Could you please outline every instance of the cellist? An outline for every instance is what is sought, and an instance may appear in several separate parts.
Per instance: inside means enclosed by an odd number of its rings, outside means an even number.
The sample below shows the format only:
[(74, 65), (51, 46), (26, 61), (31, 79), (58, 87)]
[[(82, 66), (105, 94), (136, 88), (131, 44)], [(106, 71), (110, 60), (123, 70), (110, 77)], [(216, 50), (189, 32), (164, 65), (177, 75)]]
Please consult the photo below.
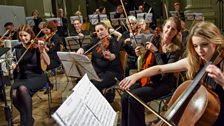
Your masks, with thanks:
[[(177, 39), (177, 36), (181, 29), (181, 24), (178, 18), (170, 17), (170, 18), (166, 20), (163, 29), (161, 36), (153, 40), (153, 42), (146, 42), (148, 43), (146, 47), (146, 49), (152, 52), (153, 56), (155, 59), (152, 65), (160, 65), (170, 63), (177, 61), (181, 54), (181, 44), (180, 40)], [(175, 76), (172, 74), (160, 74), (160, 75), (152, 77), (149, 79), (151, 80), (147, 85), (143, 86), (141, 85), (142, 83), (139, 79), (132, 83), (130, 84), (128, 88), (124, 88), (123, 86), (126, 86), (125, 80), (120, 83), (121, 88), (123, 89), (128, 89), (135, 94), (145, 102), (148, 102), (155, 99), (168, 94), (175, 88)], [(133, 98), (125, 92), (124, 92), (121, 99), (122, 107), (122, 116), (121, 125), (124, 126), (146, 126), (145, 122), (144, 107)]]
[[(205, 22), (200, 22), (194, 25), (191, 30), (189, 36), (187, 44), (187, 57), (174, 63), (163, 65), (159, 65), (152, 67), (149, 68), (140, 72), (127, 77), (121, 81), (119, 85), (120, 85), (121, 89), (127, 90), (128, 89), (139, 79), (143, 77), (149, 77), (154, 76), (158, 74), (170, 73), (175, 72), (187, 71), (186, 75), (188, 79), (194, 79), (194, 78), (198, 73), (203, 66), (204, 65), (209, 61), (216, 51), (218, 47), (224, 47), (224, 39), (219, 29), (213, 23), (203, 21)], [(207, 72), (203, 80), (204, 80), (204, 84), (209, 85), (207, 88), (210, 88), (213, 92), (217, 94), (220, 104), (217, 104), (217, 107), (221, 107), (221, 108), (216, 119), (217, 120), (213, 120), (215, 126), (219, 126), (223, 125), (224, 115), (224, 75), (223, 70), (224, 72), (224, 67), (223, 56), (220, 61), (216, 64), (212, 65), (208, 65), (205, 70)], [(191, 120), (187, 120), (185, 121), (189, 121)], [(208, 121), (210, 120), (206, 120), (204, 121)], [(210, 118), (212, 117), (207, 117)]]

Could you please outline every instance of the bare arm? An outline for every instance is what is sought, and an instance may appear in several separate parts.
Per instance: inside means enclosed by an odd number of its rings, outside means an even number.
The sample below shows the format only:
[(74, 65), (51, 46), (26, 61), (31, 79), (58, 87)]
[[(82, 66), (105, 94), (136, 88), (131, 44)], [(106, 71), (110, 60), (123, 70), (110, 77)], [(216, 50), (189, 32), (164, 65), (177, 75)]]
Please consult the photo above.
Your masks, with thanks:
[(124, 90), (128, 90), (131, 85), (132, 85), (138, 80), (144, 77), (149, 77), (160, 74), (165, 73), (172, 73), (177, 72), (186, 71), (188, 66), (187, 67), (187, 62), (186, 58), (184, 59), (183, 59), (173, 63), (162, 65), (158, 65), (150, 67), (140, 72), (134, 74), (123, 79), (119, 84), (120, 88)]

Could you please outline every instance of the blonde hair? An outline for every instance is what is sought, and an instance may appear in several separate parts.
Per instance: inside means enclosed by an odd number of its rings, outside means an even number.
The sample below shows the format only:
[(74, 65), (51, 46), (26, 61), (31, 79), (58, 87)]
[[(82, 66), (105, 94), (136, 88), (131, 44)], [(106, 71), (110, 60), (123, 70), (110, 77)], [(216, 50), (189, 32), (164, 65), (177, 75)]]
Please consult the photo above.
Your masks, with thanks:
[(204, 38), (208, 40), (212, 43), (218, 46), (223, 48), (224, 46), (224, 39), (219, 29), (213, 23), (205, 21), (197, 23), (193, 26), (189, 34), (187, 44), (187, 57), (189, 68), (187, 72), (187, 78), (189, 79), (193, 79), (196, 75), (200, 69), (201, 66), (205, 64), (203, 62), (196, 52), (193, 45), (192, 38), (194, 36), (196, 36)]
[(110, 29), (113, 28), (111, 23), (109, 19), (104, 19), (100, 21), (102, 22), (106, 25), (108, 25), (106, 26)]

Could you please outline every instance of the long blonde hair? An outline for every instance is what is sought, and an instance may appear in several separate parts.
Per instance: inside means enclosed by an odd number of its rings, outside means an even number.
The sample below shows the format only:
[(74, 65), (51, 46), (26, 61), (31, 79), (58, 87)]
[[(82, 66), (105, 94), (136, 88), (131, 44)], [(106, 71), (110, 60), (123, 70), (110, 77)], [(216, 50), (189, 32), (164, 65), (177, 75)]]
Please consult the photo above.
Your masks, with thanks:
[(195, 50), (192, 42), (192, 38), (193, 36), (197, 36), (202, 37), (208, 40), (212, 43), (216, 45), (218, 46), (216, 47), (224, 47), (224, 39), (220, 31), (213, 23), (205, 21), (197, 23), (193, 26), (188, 37), (187, 46), (187, 58), (189, 67), (187, 73), (187, 78), (190, 79), (194, 79), (195, 75), (196, 76), (200, 69), (200, 67), (204, 65), (203, 61), (201, 59), (198, 55)]

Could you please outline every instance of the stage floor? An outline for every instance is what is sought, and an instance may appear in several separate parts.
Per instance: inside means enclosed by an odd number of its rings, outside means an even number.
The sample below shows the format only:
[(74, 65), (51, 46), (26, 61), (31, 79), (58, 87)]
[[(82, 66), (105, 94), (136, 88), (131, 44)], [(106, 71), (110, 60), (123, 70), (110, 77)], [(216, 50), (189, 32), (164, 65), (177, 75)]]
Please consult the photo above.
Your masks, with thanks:
[[(33, 116), (35, 120), (34, 126), (58, 126), (58, 124), (51, 118), (49, 114), (48, 101), (48, 95), (43, 93), (45, 92), (44, 91), (40, 91), (34, 95), (33, 98)], [(57, 84), (58, 85), (54, 84), (54, 88), (52, 91), (52, 95), (51, 112), (53, 113), (63, 102), (71, 93), (71, 89), (75, 86), (75, 79), (68, 78), (62, 73), (61, 73), (57, 75)], [(9, 98), (9, 94), (10, 86), (6, 87), (7, 99), (8, 104), (11, 108), (13, 117), (13, 122), (14, 126), (19, 126), (19, 115), (17, 111), (11, 104), (11, 102)], [(4, 107), (4, 102), (0, 101), (0, 116), (1, 114), (0, 122), (0, 126), (5, 126), (7, 125), (7, 121), (5, 120)], [(116, 93), (115, 101), (111, 104), (115, 111), (119, 112), (120, 113), (121, 111), (120, 102), (120, 97), (118, 93)], [(146, 121), (148, 122), (155, 119), (155, 116), (150, 113), (151, 112), (146, 112)], [(152, 105), (156, 109), (157, 109), (158, 103), (156, 102), (151, 104), (150, 103), (150, 107)], [(50, 77), (51, 82), (53, 83), (55, 82), (55, 78), (54, 77)], [(120, 118), (120, 114), (119, 115), (118, 121), (119, 123)]]

